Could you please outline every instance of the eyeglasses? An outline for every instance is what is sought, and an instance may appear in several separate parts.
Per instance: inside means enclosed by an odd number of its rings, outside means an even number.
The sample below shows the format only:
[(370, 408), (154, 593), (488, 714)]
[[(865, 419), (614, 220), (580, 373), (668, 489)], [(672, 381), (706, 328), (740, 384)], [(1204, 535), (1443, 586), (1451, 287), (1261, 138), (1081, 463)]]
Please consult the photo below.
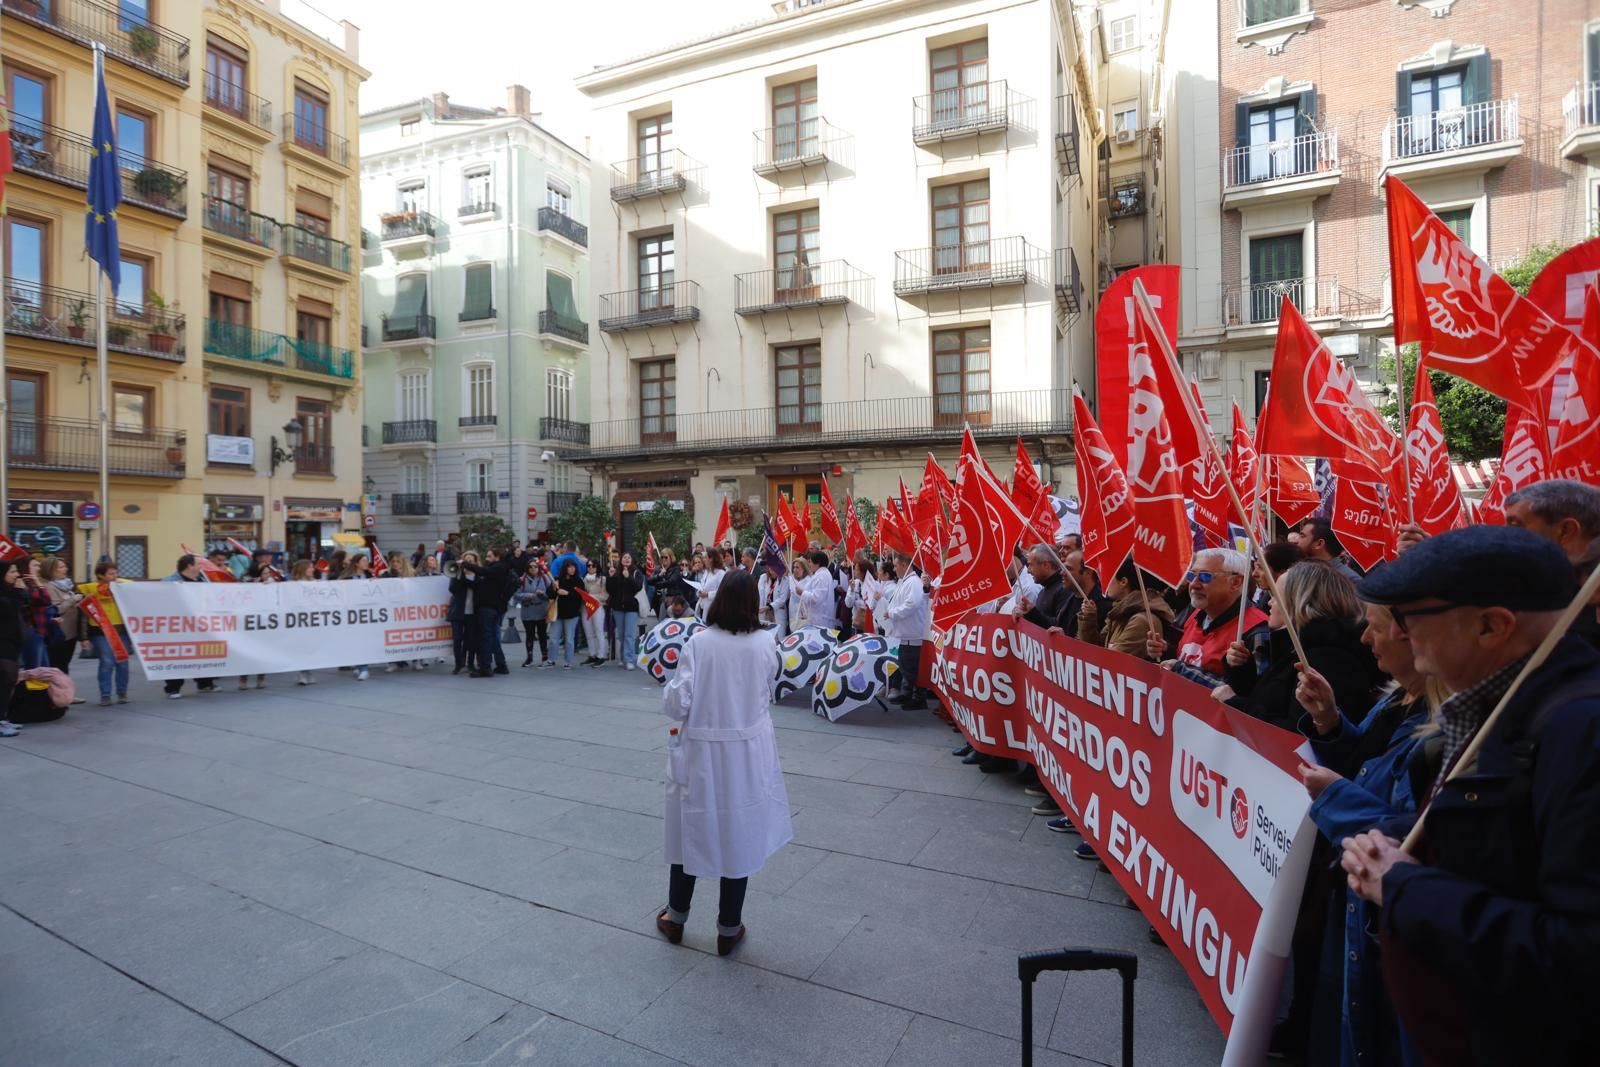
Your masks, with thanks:
[(1188, 584), (1197, 581), (1203, 585), (1208, 585), (1212, 583), (1217, 576), (1211, 572), (1201, 571), (1190, 571), (1185, 575), (1184, 584)]
[(1458, 604), (1448, 604), (1439, 606), (1408, 609), (1404, 610), (1394, 607), (1389, 608), (1390, 614), (1397, 629), (1404, 634), (1409, 634), (1409, 624), (1408, 619), (1440, 615), (1467, 606)]

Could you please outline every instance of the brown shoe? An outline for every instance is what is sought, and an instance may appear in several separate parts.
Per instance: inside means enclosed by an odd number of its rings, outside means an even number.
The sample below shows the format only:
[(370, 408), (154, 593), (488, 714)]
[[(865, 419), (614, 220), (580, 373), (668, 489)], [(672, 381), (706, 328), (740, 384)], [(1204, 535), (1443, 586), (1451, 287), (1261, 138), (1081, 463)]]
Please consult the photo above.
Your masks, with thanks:
[[(656, 917), (656, 927), (666, 938), (672, 944), (677, 945), (681, 943), (684, 930), (683, 925), (673, 921), (669, 918), (667, 909), (663, 909)], [(722, 940), (719, 936), (719, 951)]]
[(728, 956), (733, 950), (744, 938), (746, 934), (746, 928), (742, 923), (735, 934), (730, 936), (725, 936), (719, 933), (717, 937), (717, 952), (719, 956)]

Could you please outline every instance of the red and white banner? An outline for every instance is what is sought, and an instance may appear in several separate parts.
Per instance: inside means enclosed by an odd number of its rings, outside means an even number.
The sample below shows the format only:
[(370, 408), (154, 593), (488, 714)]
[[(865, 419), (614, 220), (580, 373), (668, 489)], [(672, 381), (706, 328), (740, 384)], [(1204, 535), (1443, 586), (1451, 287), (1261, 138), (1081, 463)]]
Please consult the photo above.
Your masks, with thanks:
[(969, 742), (983, 753), (1034, 763), (1041, 781), (1173, 951), (1230, 1041), (1230, 1062), (1260, 1062), (1235, 1042), (1260, 1041), (1270, 1028), (1315, 829), (1305, 816), (1311, 802), (1296, 772), (1300, 738), (1218, 703), (1202, 688), (1158, 666), (994, 614), (976, 614), (952, 627), (935, 656), (933, 684)]
[(1137, 318), (1133, 295), (1134, 281), (1142, 283), (1169, 341), (1176, 343), (1178, 331), (1181, 268), (1175, 265), (1148, 265), (1118, 274), (1102, 295), (1095, 316), (1097, 402), (1099, 424), (1121, 468), (1130, 474), (1129, 443), (1131, 436), (1133, 368), (1144, 352), (1135, 328)]
[(259, 583), (157, 582), (117, 583), (111, 587), (147, 679), (165, 679), (269, 673), (432, 657), (447, 653), (451, 646), (448, 578), (429, 577), (357, 581), (310, 581)]
[(1419, 361), (1411, 402), (1410, 424), (1406, 436), (1412, 512), (1415, 522), (1430, 537), (1464, 524), (1464, 513), (1460, 491), (1456, 483), (1428, 371)]
[(1075, 461), (1078, 493), (1081, 503), (1080, 528), (1085, 563), (1101, 575), (1103, 584), (1109, 582), (1134, 550), (1137, 522), (1126, 478), (1080, 392), (1074, 389)]
[(955, 505), (942, 577), (932, 597), (932, 627), (940, 633), (972, 609), (1010, 593), (1007, 567), (1027, 521), (980, 457), (970, 430), (964, 435), (956, 482)]

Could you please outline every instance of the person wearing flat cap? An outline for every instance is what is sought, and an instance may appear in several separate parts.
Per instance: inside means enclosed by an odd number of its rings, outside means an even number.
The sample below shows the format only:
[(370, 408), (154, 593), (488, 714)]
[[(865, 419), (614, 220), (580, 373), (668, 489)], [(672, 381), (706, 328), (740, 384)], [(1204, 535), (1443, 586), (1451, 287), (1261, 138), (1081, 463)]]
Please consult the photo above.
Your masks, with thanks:
[(1574, 1064), (1594, 1061), (1590, 1019), (1600, 990), (1600, 656), (1582, 639), (1564, 634), (1546, 660), (1530, 673), (1490, 728), (1475, 759), (1446, 782), (1449, 772), (1578, 590), (1572, 566), (1559, 547), (1527, 530), (1477, 525), (1426, 539), (1365, 579), (1357, 587), (1362, 600), (1389, 607), (1395, 627), (1410, 640), (1417, 670), (1441, 680), (1454, 694), (1440, 708), (1444, 764), (1423, 805), (1426, 818), (1415, 856), (1401, 851), (1398, 840), (1414, 817), (1344, 840), (1342, 863), (1352, 890), (1379, 907), (1385, 980), (1402, 1024), (1429, 1064)]

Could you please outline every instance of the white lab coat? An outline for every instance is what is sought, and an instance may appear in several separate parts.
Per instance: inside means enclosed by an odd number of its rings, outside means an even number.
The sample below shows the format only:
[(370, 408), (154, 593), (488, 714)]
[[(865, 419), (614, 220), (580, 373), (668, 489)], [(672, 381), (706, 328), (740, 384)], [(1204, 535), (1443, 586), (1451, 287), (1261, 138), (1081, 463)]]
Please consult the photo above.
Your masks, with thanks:
[(779, 665), (778, 647), (769, 632), (731, 634), (713, 627), (696, 633), (683, 647), (680, 663), (663, 693), (663, 712), (682, 723), (676, 744), (670, 745), (664, 816), (664, 854), (667, 864), (682, 864), (686, 873), (699, 877), (744, 878), (756, 873), (767, 859), (793, 838), (790, 810), (768, 709), (772, 682)]
[(806, 579), (803, 594), (806, 625), (827, 629), (839, 629), (835, 593), (839, 582), (827, 568), (819, 568)]
[(926, 636), (931, 622), (931, 606), (920, 575), (912, 572), (897, 580), (890, 594), (885, 611), (885, 634), (890, 640), (905, 644), (920, 644)]
[(792, 581), (787, 574), (774, 579), (770, 571), (763, 570), (758, 579), (758, 594), (763, 623), (773, 625), (779, 639), (788, 634), (789, 609), (792, 592)]
[(723, 570), (705, 571), (700, 594), (694, 607), (694, 612), (697, 618), (703, 622), (715, 597), (720, 584), (727, 572)]

